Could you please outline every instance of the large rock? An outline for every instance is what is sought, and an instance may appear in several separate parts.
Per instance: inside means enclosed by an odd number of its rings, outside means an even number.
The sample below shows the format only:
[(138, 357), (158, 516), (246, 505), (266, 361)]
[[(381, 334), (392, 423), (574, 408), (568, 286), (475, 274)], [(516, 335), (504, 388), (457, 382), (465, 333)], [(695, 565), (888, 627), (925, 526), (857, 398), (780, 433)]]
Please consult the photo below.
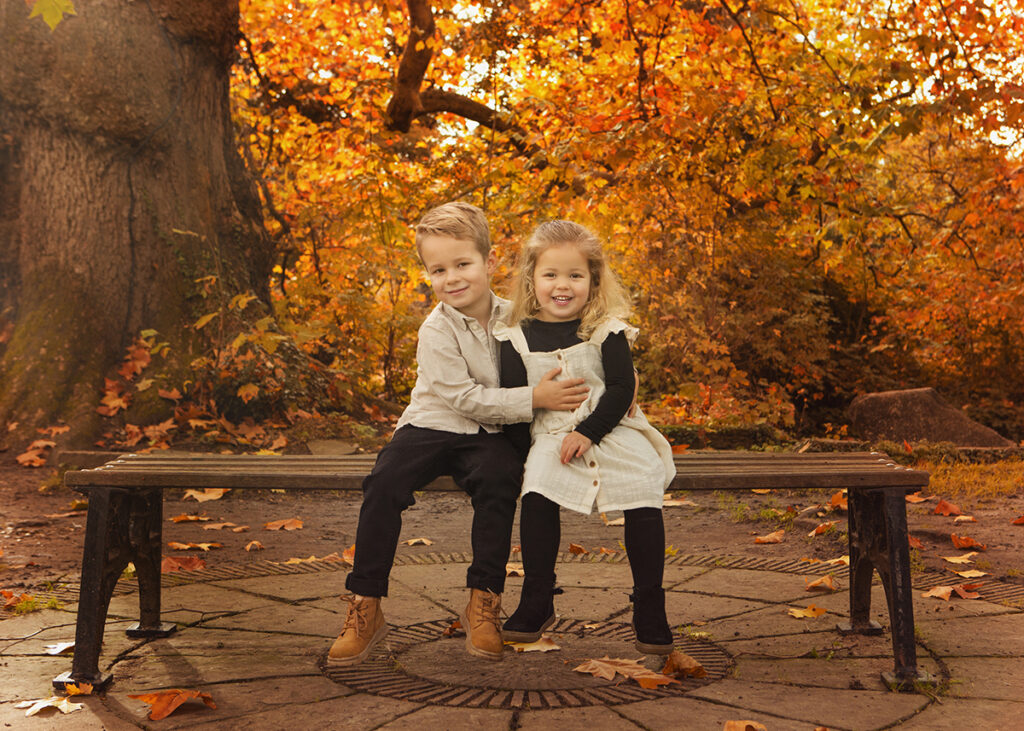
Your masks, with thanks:
[(969, 418), (959, 410), (944, 402), (931, 387), (864, 394), (855, 398), (847, 410), (852, 435), (869, 440), (887, 439), (899, 442), (908, 441), (948, 442), (965, 447), (1013, 447), (1013, 443), (993, 430)]

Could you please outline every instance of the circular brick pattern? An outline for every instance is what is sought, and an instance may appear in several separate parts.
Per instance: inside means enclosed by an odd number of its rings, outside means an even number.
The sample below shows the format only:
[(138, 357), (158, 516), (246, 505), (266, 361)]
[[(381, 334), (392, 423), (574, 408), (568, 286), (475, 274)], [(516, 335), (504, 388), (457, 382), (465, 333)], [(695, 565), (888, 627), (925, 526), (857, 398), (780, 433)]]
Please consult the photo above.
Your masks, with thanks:
[[(675, 647), (699, 661), (707, 670), (707, 678), (691, 679), (649, 690), (619, 675), (611, 681), (571, 670), (585, 660), (605, 657), (637, 659), (640, 655), (633, 646), (633, 631), (629, 624), (610, 622), (590, 622), (562, 617), (548, 633), (562, 650), (547, 653), (533, 652), (513, 656), (510, 647), (500, 663), (477, 658), (466, 653), (464, 634), (448, 638), (443, 634), (452, 622), (448, 619), (392, 628), (388, 636), (361, 665), (349, 668), (324, 668), (325, 675), (333, 681), (369, 694), (443, 706), (502, 708), (553, 708), (619, 704), (679, 695), (723, 678), (733, 663), (729, 655), (713, 644), (676, 636)], [(660, 670), (661, 658), (649, 658), (644, 665)]]

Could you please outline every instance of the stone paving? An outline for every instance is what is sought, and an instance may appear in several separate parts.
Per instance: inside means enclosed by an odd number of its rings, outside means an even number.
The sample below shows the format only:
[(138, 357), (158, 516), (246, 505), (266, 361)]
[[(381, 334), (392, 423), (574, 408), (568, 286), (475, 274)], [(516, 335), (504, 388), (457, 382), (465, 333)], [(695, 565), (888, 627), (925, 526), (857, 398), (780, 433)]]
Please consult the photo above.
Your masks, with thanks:
[[(565, 593), (555, 599), (560, 618), (550, 635), (562, 649), (547, 653), (507, 653), (498, 664), (467, 655), (462, 638), (441, 636), (467, 600), (464, 583), (467, 555), (406, 552), (399, 556), (384, 612), (394, 629), (378, 653), (357, 669), (323, 672), (326, 649), (343, 624), (343, 566), (336, 564), (285, 566), (258, 561), (233, 569), (167, 575), (163, 596), (164, 619), (178, 623), (179, 632), (165, 639), (131, 640), (123, 632), (135, 615), (137, 597), (127, 584), (112, 600), (100, 666), (113, 671), (114, 683), (104, 695), (82, 698), (85, 708), (65, 716), (50, 709), (28, 719), (14, 702), (48, 696), (51, 678), (70, 668), (70, 657), (45, 655), (44, 645), (74, 639), (74, 603), (0, 622), (0, 723), (13, 728), (119, 729), (128, 728), (269, 729), (314, 728), (363, 729), (719, 729), (729, 720), (756, 720), (770, 729), (1018, 729), (1024, 716), (1024, 618), (1019, 598), (944, 602), (915, 595), (919, 666), (942, 681), (937, 690), (897, 693), (886, 688), (879, 675), (893, 666), (889, 636), (842, 636), (833, 627), (848, 611), (847, 591), (810, 595), (804, 581), (817, 570), (809, 565), (717, 556), (676, 556), (666, 566), (669, 617), (676, 627), (677, 646), (707, 665), (709, 677), (649, 692), (631, 681), (606, 681), (571, 671), (582, 661), (603, 656), (637, 658), (629, 628), (629, 569), (620, 558), (563, 556), (557, 572)], [(187, 704), (163, 721), (147, 720), (148, 706), (128, 695), (171, 687), (196, 688), (212, 694), (218, 708)], [(829, 610), (821, 618), (797, 620), (786, 609), (813, 603)], [(509, 578), (505, 609), (513, 608), (522, 579)], [(884, 598), (876, 584), (873, 615), (885, 626)]]

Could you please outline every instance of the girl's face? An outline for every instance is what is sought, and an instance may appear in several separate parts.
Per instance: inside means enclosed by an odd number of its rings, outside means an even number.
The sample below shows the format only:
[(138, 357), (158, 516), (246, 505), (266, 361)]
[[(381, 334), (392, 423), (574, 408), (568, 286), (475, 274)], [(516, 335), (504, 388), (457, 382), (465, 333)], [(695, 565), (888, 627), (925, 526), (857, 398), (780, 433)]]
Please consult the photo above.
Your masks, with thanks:
[(551, 246), (542, 252), (537, 258), (534, 271), (534, 287), (539, 306), (538, 319), (547, 322), (563, 322), (578, 319), (589, 299), (591, 280), (588, 261), (579, 248), (571, 244), (563, 243)]

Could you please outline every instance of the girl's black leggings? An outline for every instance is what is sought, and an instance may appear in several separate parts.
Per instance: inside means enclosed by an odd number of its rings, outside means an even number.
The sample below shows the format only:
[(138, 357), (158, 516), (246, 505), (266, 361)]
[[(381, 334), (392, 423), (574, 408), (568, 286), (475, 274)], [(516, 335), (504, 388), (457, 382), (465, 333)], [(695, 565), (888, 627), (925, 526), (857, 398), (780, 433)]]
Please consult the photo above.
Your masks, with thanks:
[[(526, 576), (539, 578), (550, 577), (554, 581), (554, 568), (561, 539), (559, 505), (538, 493), (527, 493), (521, 500), (520, 532), (522, 557)], [(657, 508), (638, 508), (625, 511), (625, 544), (635, 589), (661, 587), (664, 573), (665, 539), (662, 511)]]

